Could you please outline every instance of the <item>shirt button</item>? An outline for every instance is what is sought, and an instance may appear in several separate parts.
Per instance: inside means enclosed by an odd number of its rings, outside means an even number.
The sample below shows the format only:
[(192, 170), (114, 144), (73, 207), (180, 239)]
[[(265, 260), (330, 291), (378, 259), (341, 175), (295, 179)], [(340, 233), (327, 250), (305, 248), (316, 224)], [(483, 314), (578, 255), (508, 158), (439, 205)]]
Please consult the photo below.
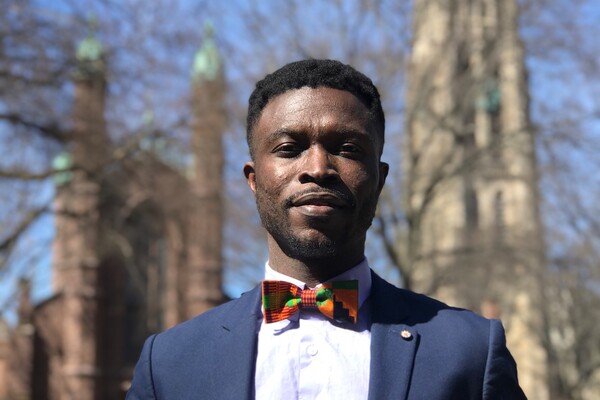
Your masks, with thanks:
[(314, 344), (310, 344), (307, 348), (307, 352), (310, 356), (314, 356), (317, 355), (318, 351), (317, 347)]

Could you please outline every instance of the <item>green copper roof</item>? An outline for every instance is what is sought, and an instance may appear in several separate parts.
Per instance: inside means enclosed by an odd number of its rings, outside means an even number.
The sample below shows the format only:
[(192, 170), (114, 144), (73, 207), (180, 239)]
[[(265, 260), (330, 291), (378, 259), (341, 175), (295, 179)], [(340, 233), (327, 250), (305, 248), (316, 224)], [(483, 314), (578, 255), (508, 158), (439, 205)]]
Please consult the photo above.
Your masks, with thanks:
[(101, 44), (95, 37), (91, 35), (87, 37), (80, 43), (76, 53), (76, 57), (78, 61), (96, 61), (101, 59), (103, 54), (103, 48)]
[(87, 37), (80, 42), (77, 48), (76, 53), (77, 67), (76, 76), (83, 78), (89, 77), (95, 74), (100, 74), (104, 72), (104, 58), (105, 52), (103, 47), (97, 37), (96, 32), (97, 23), (94, 18), (90, 18)]
[(52, 165), (55, 172), (54, 177), (54, 182), (56, 186), (61, 186), (68, 183), (72, 180), (72, 173), (71, 169), (73, 165), (72, 157), (70, 153), (65, 151), (57, 155), (53, 160)]
[(194, 82), (208, 81), (212, 81), (217, 78), (221, 68), (221, 61), (216, 44), (214, 40), (214, 29), (211, 23), (207, 22), (205, 25), (205, 36), (203, 44), (194, 57), (192, 76)]

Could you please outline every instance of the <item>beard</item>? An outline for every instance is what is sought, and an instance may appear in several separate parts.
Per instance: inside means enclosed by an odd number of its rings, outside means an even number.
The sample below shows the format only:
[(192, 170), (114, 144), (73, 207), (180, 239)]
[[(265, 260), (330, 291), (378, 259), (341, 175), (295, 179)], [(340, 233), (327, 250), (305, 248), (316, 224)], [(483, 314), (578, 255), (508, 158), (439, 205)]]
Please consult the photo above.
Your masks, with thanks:
[(287, 200), (284, 205), (279, 206), (267, 195), (261, 190), (257, 190), (256, 195), (256, 199), (257, 209), (263, 226), (288, 257), (300, 260), (306, 260), (322, 258), (336, 257), (339, 247), (338, 242), (329, 237), (323, 236), (318, 239), (302, 239), (293, 233), (289, 221), (288, 211), (290, 207), (291, 200)]
[(338, 254), (340, 247), (336, 241), (330, 238), (326, 237), (316, 240), (302, 240), (289, 232), (279, 232), (280, 234), (279, 238), (276, 237), (271, 233), (279, 245), (289, 257), (303, 261), (318, 259), (325, 259), (338, 256)]
[[(263, 190), (257, 188), (256, 195), (257, 209), (263, 226), (282, 250), (288, 257), (302, 261), (306, 261), (322, 259), (328, 259), (342, 255), (346, 250), (349, 243), (359, 241), (363, 246), (367, 230), (370, 226), (375, 213), (375, 209), (377, 201), (376, 197), (362, 206), (361, 215), (355, 220), (356, 224), (340, 229), (340, 234), (333, 237), (324, 233), (318, 237), (308, 238), (300, 237), (292, 231), (289, 214), (294, 199), (307, 193), (306, 192), (298, 193), (285, 200), (282, 204), (279, 204)], [(352, 195), (341, 191), (321, 188), (318, 192), (328, 192), (347, 201), (353, 208), (357, 207)]]

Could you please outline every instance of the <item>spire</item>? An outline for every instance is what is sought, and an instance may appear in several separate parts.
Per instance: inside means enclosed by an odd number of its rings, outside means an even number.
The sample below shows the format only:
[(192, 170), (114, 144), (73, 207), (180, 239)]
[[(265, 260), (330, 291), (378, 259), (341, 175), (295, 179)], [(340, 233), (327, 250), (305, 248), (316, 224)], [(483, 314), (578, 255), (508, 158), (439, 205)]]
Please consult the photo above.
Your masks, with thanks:
[(206, 21), (204, 29), (204, 40), (202, 45), (196, 54), (194, 58), (192, 73), (192, 78), (195, 83), (200, 83), (204, 81), (214, 81), (219, 75), (221, 68), (221, 61), (214, 38), (214, 28), (212, 22)]
[(88, 33), (86, 38), (82, 40), (77, 48), (75, 56), (77, 63), (77, 67), (75, 73), (75, 77), (81, 79), (88, 79), (96, 76), (100, 76), (104, 75), (105, 69), (105, 52), (103, 46), (97, 38), (97, 29), (98, 23), (95, 17), (90, 17), (88, 24)]

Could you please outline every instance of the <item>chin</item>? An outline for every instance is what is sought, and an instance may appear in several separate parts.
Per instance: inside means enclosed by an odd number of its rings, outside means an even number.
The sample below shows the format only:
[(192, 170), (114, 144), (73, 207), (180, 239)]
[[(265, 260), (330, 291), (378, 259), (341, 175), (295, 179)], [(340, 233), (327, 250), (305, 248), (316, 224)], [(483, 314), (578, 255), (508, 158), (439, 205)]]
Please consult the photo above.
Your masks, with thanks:
[(307, 239), (303, 239), (295, 237), (288, 237), (283, 246), (280, 245), (285, 251), (288, 256), (297, 259), (316, 259), (336, 257), (340, 251), (340, 247), (336, 241), (326, 237)]

